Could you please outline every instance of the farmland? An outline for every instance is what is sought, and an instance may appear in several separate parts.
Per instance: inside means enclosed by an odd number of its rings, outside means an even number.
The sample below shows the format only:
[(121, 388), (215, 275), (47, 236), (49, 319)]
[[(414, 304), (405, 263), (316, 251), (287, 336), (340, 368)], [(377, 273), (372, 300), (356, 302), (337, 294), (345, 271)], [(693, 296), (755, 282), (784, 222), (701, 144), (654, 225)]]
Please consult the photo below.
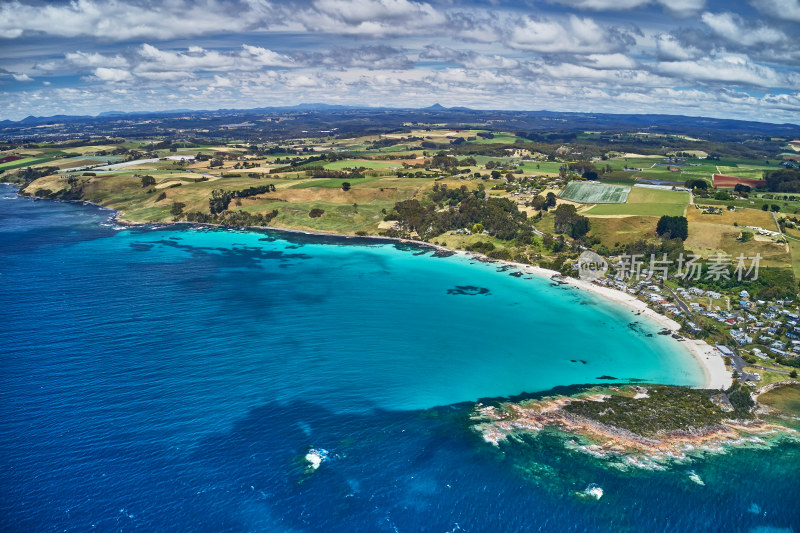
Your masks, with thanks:
[(660, 216), (664, 215), (677, 216), (683, 215), (689, 202), (689, 192), (661, 190), (641, 187), (633, 187), (624, 204), (606, 204), (594, 206), (584, 213), (589, 216), (603, 215), (608, 216), (628, 216), (632, 215), (645, 216)]
[(630, 192), (630, 187), (609, 185), (591, 182), (569, 182), (559, 196), (566, 200), (581, 203), (607, 203), (620, 204), (625, 202)]
[(765, 181), (751, 177), (745, 173), (736, 176), (721, 174), (713, 174), (712, 182), (714, 187), (718, 188), (725, 187), (733, 187), (739, 184), (748, 186), (753, 188), (758, 187), (763, 187), (766, 183)]

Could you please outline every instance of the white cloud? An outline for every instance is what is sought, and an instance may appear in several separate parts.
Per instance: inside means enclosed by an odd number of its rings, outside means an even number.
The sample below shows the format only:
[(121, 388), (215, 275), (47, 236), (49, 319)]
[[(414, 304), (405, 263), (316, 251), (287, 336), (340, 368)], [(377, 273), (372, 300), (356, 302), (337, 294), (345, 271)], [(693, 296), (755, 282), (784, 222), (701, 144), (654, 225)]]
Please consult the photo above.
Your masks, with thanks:
[(109, 82), (118, 82), (129, 81), (133, 79), (133, 76), (126, 70), (116, 68), (98, 67), (93, 72), (95, 78), (100, 81)]
[(66, 60), (73, 65), (80, 67), (105, 67), (124, 68), (129, 66), (128, 61), (123, 57), (119, 55), (111, 56), (106, 56), (96, 52), (87, 53), (80, 51), (65, 54)]
[(439, 60), (456, 63), (467, 68), (482, 69), (508, 69), (520, 67), (520, 63), (518, 60), (497, 54), (482, 54), (469, 50), (465, 51), (439, 46), (427, 46), (424, 51), (420, 54), (420, 60)]
[(250, 55), (257, 66), (274, 67), (287, 67), (298, 66), (292, 58), (275, 52), (271, 50), (260, 47), (244, 44), (242, 47), (245, 53)]
[(629, 33), (623, 30), (602, 26), (592, 19), (571, 15), (566, 21), (562, 22), (554, 20), (538, 19), (530, 17), (526, 18), (513, 28), (507, 44), (513, 48), (546, 53), (611, 53), (621, 51), (634, 42)]
[(430, 4), (405, 0), (315, 0), (312, 5), (320, 12), (325, 13), (350, 25), (357, 25), (367, 22), (371, 22), (377, 20), (397, 20), (402, 21), (422, 19), (424, 21), (432, 19), (442, 23), (444, 19)]
[(428, 3), (405, 0), (314, 0), (311, 9), (296, 10), (293, 6), (284, 11), (286, 19), (299, 21), (307, 30), (318, 31), (334, 34), (358, 36), (383, 36), (419, 34), (428, 32), (432, 29), (442, 30), (448, 18)]
[(741, 17), (730, 12), (715, 14), (708, 12), (702, 14), (701, 19), (712, 31), (716, 35), (731, 42), (741, 44), (745, 46), (752, 46), (758, 44), (773, 44), (783, 42), (787, 40), (786, 35), (779, 30), (762, 25), (754, 27), (747, 27)]
[(225, 53), (213, 50), (206, 50), (195, 45), (184, 51), (162, 50), (152, 45), (144, 43), (137, 51), (137, 58), (138, 62), (133, 71), (137, 74), (151, 72), (184, 71), (188, 72), (205, 71), (219, 71), (256, 70), (267, 67), (284, 67), (297, 66), (296, 62), (289, 57), (264, 48), (245, 44), (241, 50)]
[(28, 82), (33, 81), (33, 78), (32, 78), (26, 74), (22, 73), (13, 73), (12, 75), (15, 80), (19, 82)]
[(584, 62), (589, 66), (599, 69), (631, 69), (636, 68), (637, 64), (635, 60), (623, 54), (616, 53), (614, 54), (590, 54), (584, 57)]
[(751, 0), (751, 4), (759, 10), (772, 16), (777, 19), (795, 22), (800, 22), (800, 0)]
[[(68, 3), (26, 3), (16, 0), (0, 4), (0, 37), (12, 39), (28, 33), (39, 33), (68, 37), (88, 35), (98, 38), (116, 41), (140, 38), (155, 39), (164, 39), (246, 29), (251, 21), (262, 25), (266, 22), (265, 11), (269, 2), (251, 2), (249, 10), (231, 10), (227, 3), (219, 0), (207, 0), (201, 3), (184, 0), (173, 0), (157, 3), (145, 0), (124, 1), (120, 0), (74, 0)], [(253, 13), (261, 16), (252, 18)], [(257, 11), (254, 6), (262, 6)]]
[(705, 5), (705, 0), (550, 0), (553, 2), (574, 7), (582, 10), (605, 11), (623, 11), (641, 8), (650, 5), (659, 5), (667, 11), (680, 16), (686, 16), (697, 13), (703, 9)]
[(800, 85), (800, 74), (794, 73), (782, 73), (766, 66), (754, 63), (744, 56), (732, 55), (722, 55), (718, 57), (705, 58), (694, 61), (681, 61), (661, 62), (656, 67), (656, 71), (662, 74), (687, 80), (696, 80), (729, 84), (747, 85), (759, 87), (778, 88), (794, 88)]
[(701, 56), (702, 52), (693, 46), (683, 44), (676, 38), (669, 34), (660, 34), (656, 36), (656, 45), (659, 58), (669, 61), (694, 59)]

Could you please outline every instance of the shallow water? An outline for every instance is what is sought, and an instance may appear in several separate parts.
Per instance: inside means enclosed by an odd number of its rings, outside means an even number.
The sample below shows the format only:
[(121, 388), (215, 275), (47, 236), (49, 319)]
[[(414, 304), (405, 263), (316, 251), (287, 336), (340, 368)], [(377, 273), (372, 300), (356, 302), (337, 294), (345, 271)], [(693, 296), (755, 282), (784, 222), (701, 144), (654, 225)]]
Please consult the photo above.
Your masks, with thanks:
[[(547, 437), (494, 450), (469, 429), (468, 410), (477, 398), (547, 390), (557, 385), (600, 382), (599, 377), (694, 385), (703, 377), (695, 361), (672, 339), (654, 335), (658, 327), (591, 295), (457, 256), (443, 258), (416, 247), (370, 241), (181, 227), (114, 229), (109, 212), (90, 206), (23, 199), (4, 187), (0, 207), (0, 307), (3, 311), (0, 387), (0, 454), (2, 458), (0, 524), (5, 531), (73, 530), (340, 531), (473, 531), (696, 530), (692, 524), (739, 530), (762, 526), (800, 527), (796, 515), (779, 502), (797, 501), (798, 447), (787, 441), (779, 455), (761, 450), (736, 451), (693, 467), (707, 486), (690, 482), (685, 471), (628, 473), (606, 468)], [(740, 461), (764, 463), (756, 477), (750, 467), (731, 485), (725, 479)], [(591, 503), (574, 496), (592, 482), (604, 487), (604, 497)], [(329, 453), (318, 469), (309, 472), (305, 456), (313, 446)]]

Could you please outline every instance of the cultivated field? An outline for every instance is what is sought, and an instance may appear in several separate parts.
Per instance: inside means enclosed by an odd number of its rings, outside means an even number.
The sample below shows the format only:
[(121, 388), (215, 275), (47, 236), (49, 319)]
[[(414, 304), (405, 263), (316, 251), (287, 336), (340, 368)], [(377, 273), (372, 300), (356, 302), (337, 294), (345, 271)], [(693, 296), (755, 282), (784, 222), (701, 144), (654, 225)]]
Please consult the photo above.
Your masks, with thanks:
[(661, 190), (638, 187), (633, 187), (625, 204), (607, 204), (594, 206), (583, 214), (590, 216), (594, 215), (607, 216), (631, 216), (635, 215), (642, 216), (660, 216), (664, 215), (677, 216), (683, 215), (689, 202), (689, 192)]
[(753, 187), (759, 187), (767, 185), (765, 181), (742, 176), (735, 176), (719, 174), (713, 174), (713, 187), (735, 187), (735, 185), (740, 184)]
[(620, 204), (625, 202), (631, 190), (631, 187), (601, 184), (593, 182), (570, 182), (559, 195), (562, 199), (580, 203), (609, 203)]

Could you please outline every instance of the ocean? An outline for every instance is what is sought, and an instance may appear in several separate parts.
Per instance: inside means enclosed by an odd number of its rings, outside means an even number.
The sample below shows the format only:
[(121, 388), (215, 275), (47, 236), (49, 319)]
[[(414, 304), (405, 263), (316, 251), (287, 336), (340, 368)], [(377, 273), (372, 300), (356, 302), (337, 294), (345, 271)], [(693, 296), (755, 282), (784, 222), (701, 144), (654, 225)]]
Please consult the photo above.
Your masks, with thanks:
[[(730, 531), (800, 530), (800, 446), (789, 438), (770, 448), (743, 448), (702, 456), (662, 471), (622, 470), (564, 446), (564, 436), (551, 432), (493, 448), (471, 429), (469, 411), (479, 399), (542, 393), (562, 385), (638, 382), (697, 385), (703, 381), (700, 367), (673, 338), (656, 335), (659, 326), (599, 297), (495, 264), (396, 242), (186, 226), (123, 228), (115, 226), (111, 212), (94, 206), (19, 198), (10, 186), (0, 186), (0, 354), (0, 527), (4, 531)], [(590, 485), (604, 489), (599, 501), (575, 496)], [(693, 471), (706, 485), (690, 480)]]

